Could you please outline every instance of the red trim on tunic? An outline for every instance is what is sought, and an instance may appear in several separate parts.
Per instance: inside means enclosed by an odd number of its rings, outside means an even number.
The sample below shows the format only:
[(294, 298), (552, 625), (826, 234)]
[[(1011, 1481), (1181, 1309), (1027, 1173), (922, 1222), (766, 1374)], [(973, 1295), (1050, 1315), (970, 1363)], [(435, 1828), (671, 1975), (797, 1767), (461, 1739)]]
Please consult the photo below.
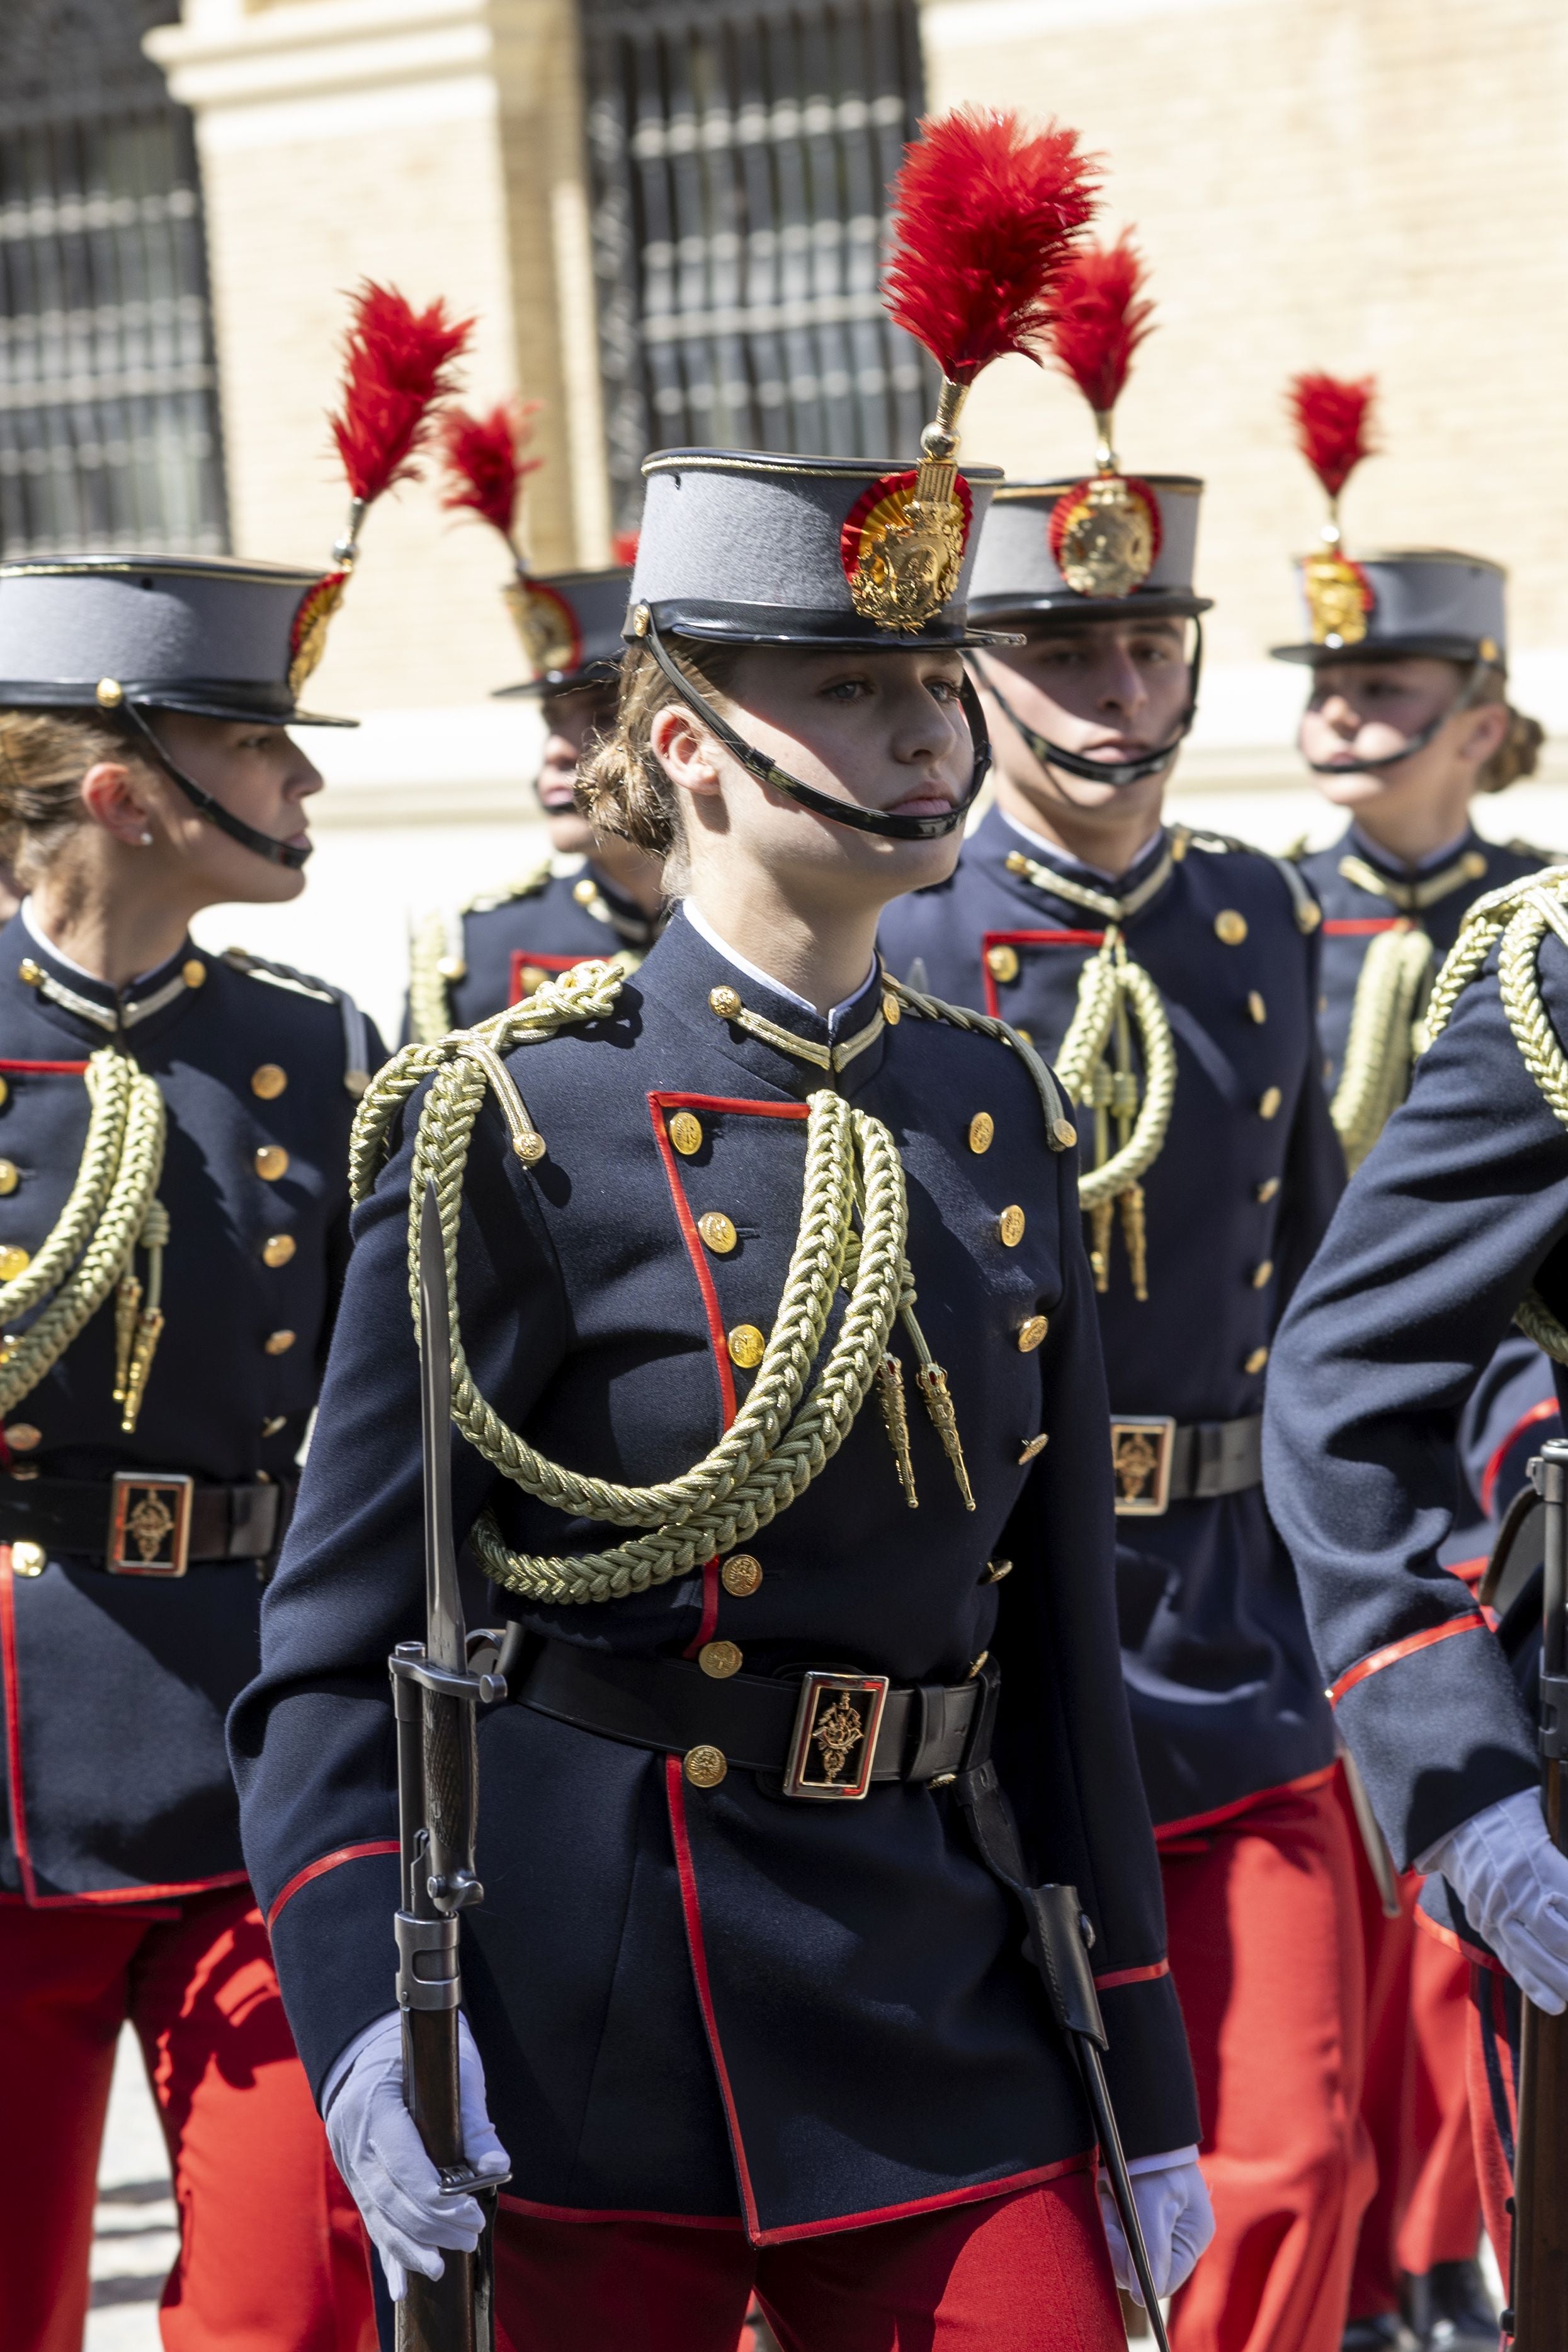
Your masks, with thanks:
[(1049, 929), (988, 932), (982, 934), (981, 951), (982, 972), (986, 999), (986, 1009), (991, 1017), (1002, 1017), (995, 982), (988, 960), (988, 951), (994, 945), (1077, 945), (1099, 948), (1104, 941), (1104, 930)]
[(1096, 2163), (1096, 2150), (1090, 2149), (1021, 2173), (979, 2182), (896, 2205), (806, 2223), (785, 2226), (756, 2234), (752, 2242), (761, 2247), (831, 2235), (907, 2219), (963, 2204), (997, 2200), (1079, 2170), (1091, 2172)]
[(666, 1759), (667, 1801), (694, 1986), (725, 2112), (748, 2238), (760, 2244), (757, 2210), (746, 2160), (737, 2109), (716, 2023), (704, 1943), (700, 1905), (684, 1809), (684, 1787), (681, 1759), (672, 1755)]
[(1106, 1991), (1129, 1985), (1156, 1980), (1171, 1974), (1169, 1958), (1163, 1958), (1156, 1963), (1121, 1969), (1095, 1975), (1093, 1980), (1098, 1990)]
[(1321, 928), (1324, 936), (1363, 937), (1412, 929), (1411, 920), (1405, 915), (1391, 918), (1352, 918), (1325, 919)]
[(1470, 1963), (1490, 1969), (1500, 1975), (1505, 1974), (1500, 1962), (1495, 1956), (1468, 1942), (1457, 1933), (1417, 1906), (1413, 1915), (1417, 1927), (1443, 1946)]
[(591, 2225), (629, 2223), (741, 2233), (743, 2226), (740, 2217), (708, 2217), (652, 2210), (564, 2208), (513, 2196), (503, 2190), (499, 2195), (500, 2206), (532, 2220)]
[(1479, 1499), (1483, 1510), (1489, 1517), (1492, 1515), (1496, 1486), (1506, 1454), (1528, 1430), (1542, 1422), (1558, 1417), (1559, 1408), (1556, 1397), (1538, 1400), (1515, 1423), (1490, 1455), (1482, 1476)]
[(567, 972), (585, 963), (604, 960), (596, 950), (586, 950), (569, 955), (538, 953), (521, 950), (510, 950), (509, 971), (509, 1002), (512, 1006), (525, 1000), (521, 985), (521, 973), (526, 965), (552, 973)]
[(332, 1851), (303, 1867), (287, 1882), (268, 1911), (265, 1924), (269, 1933), (283, 1909), (295, 1895), (312, 1880), (342, 1864), (359, 1858), (397, 1853), (400, 1849), (398, 1839), (384, 1839), (354, 1844)]
[(1420, 1651), (1458, 1634), (1486, 1628), (1486, 1621), (1479, 1610), (1471, 1610), (1458, 1617), (1389, 1643), (1359, 1661), (1334, 1683), (1328, 1694), (1331, 1706), (1335, 1706), (1359, 1683)]
[(89, 1065), (84, 1061), (62, 1060), (36, 1060), (0, 1059), (0, 1073), (28, 1074), (85, 1074)]
[(1210, 1811), (1156, 1825), (1154, 1832), (1157, 1846), (1163, 1846), (1165, 1841), (1227, 1822), (1285, 1794), (1304, 1793), (1322, 1786), (1331, 1780), (1336, 1768), (1332, 1764), (1307, 1775), (1248, 1794)]

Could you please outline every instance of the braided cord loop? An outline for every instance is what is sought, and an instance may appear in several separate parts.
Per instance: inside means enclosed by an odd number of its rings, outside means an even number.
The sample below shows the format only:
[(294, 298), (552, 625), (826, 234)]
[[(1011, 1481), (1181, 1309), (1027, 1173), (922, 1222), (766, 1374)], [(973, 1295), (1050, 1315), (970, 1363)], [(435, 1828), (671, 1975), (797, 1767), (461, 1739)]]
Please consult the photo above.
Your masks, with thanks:
[(32, 1262), (14, 1281), (0, 1286), (0, 1323), (6, 1323), (49, 1299), (29, 1328), (0, 1346), (0, 1415), (8, 1414), (58, 1360), (128, 1268), (151, 1211), (163, 1168), (165, 1118), (162, 1092), (128, 1055), (106, 1046), (90, 1056), (85, 1076), (91, 1105), (87, 1139), (77, 1178), (58, 1220)]
[(1433, 948), (1429, 936), (1417, 929), (1378, 932), (1370, 940), (1358, 979), (1341, 1080), (1330, 1107), (1352, 1174), (1364, 1159), (1407, 1090), (1423, 992), (1432, 975)]
[(448, 952), (447, 923), (438, 909), (426, 917), (416, 929), (410, 945), (409, 1021), (415, 1040), (422, 1045), (438, 1042), (452, 1027), (447, 980), (439, 968)]
[(1126, 1142), (1099, 1166), (1079, 1175), (1079, 1204), (1086, 1212), (1110, 1201), (1139, 1181), (1157, 1158), (1168, 1132), (1176, 1083), (1176, 1056), (1169, 1022), (1159, 991), (1148, 973), (1108, 936), (1104, 948), (1083, 967), (1075, 1013), (1057, 1059), (1062, 1082), (1075, 1099), (1089, 1100), (1095, 1073), (1110, 1041), (1120, 1003), (1125, 1003), (1141, 1034), (1146, 1080), (1137, 1116)]

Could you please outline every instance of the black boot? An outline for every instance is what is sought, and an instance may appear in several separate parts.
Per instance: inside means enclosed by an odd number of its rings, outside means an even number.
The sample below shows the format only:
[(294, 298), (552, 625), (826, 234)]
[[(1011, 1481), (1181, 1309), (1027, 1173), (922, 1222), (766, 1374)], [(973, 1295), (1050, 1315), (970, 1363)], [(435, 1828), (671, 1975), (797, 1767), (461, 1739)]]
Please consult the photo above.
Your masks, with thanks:
[(1397, 2314), (1388, 2313), (1350, 2319), (1342, 2336), (1342, 2352), (1393, 2352), (1404, 2340), (1404, 2333)]
[(1423, 2352), (1498, 2352), (1499, 2321), (1477, 2262), (1471, 2260), (1436, 2263), (1429, 2273), (1406, 2279), (1406, 2309), (1409, 2325)]

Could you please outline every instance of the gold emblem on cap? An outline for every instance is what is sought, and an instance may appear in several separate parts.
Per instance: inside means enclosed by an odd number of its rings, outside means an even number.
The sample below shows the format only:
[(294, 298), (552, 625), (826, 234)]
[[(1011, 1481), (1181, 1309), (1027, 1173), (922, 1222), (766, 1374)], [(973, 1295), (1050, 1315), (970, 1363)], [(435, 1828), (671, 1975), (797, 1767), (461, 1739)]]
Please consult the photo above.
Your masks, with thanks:
[(742, 1654), (738, 1645), (730, 1640), (719, 1639), (706, 1643), (699, 1652), (697, 1661), (703, 1673), (716, 1679), (729, 1678), (740, 1671), (742, 1662)]
[(721, 1580), (725, 1591), (734, 1598), (748, 1597), (755, 1593), (763, 1579), (763, 1571), (760, 1563), (754, 1557), (744, 1553), (735, 1555), (724, 1562), (721, 1570)]
[(525, 655), (536, 675), (566, 671), (577, 667), (583, 651), (574, 615), (564, 597), (543, 583), (516, 578), (505, 584), (501, 593), (519, 634)]
[(683, 1762), (684, 1778), (693, 1786), (704, 1790), (715, 1788), (722, 1782), (727, 1773), (727, 1760), (721, 1750), (711, 1746), (703, 1745), (693, 1748), (686, 1753)]
[(13, 1544), (11, 1548), (11, 1564), (14, 1574), (28, 1578), (32, 1578), (41, 1575), (47, 1563), (47, 1556), (44, 1547), (34, 1541), (23, 1540)]
[(263, 1063), (253, 1071), (249, 1083), (253, 1094), (262, 1100), (274, 1100), (284, 1092), (289, 1083), (286, 1069), (275, 1063)]
[(719, 985), (710, 992), (708, 1002), (711, 1012), (720, 1018), (730, 1020), (738, 1015), (742, 1009), (742, 1002), (738, 992), (731, 986)]
[(8, 1282), (16, 1279), (30, 1263), (30, 1252), (18, 1245), (0, 1246), (0, 1281)]
[(268, 1237), (263, 1245), (261, 1254), (264, 1263), (270, 1268), (281, 1267), (290, 1262), (296, 1254), (297, 1243), (292, 1234), (283, 1234)]
[(956, 436), (932, 425), (921, 438), (926, 454), (916, 475), (885, 475), (860, 495), (844, 526), (841, 545), (851, 598), (857, 614), (880, 628), (915, 634), (937, 616), (956, 593), (970, 526), (966, 489), (961, 495), (953, 456)]
[(765, 1349), (764, 1336), (758, 1328), (750, 1324), (741, 1324), (731, 1329), (727, 1336), (728, 1351), (734, 1363), (742, 1370), (752, 1370), (762, 1361)]
[(1152, 568), (1156, 552), (1155, 515), (1149, 492), (1115, 471), (1104, 471), (1064, 494), (1051, 518), (1050, 546), (1065, 583), (1074, 593), (1091, 597), (1122, 597), (1142, 584)]
[(95, 688), (95, 698), (100, 708), (107, 709), (118, 709), (124, 701), (124, 690), (120, 681), (112, 677), (105, 677), (100, 679)]
[(329, 624), (341, 604), (348, 576), (347, 569), (325, 575), (306, 590), (295, 613), (290, 631), (290, 657), (287, 677), (290, 696), (297, 697), (324, 655)]
[(188, 989), (195, 990), (204, 985), (207, 976), (206, 967), (200, 960), (193, 958), (185, 961), (181, 967), (181, 976)]
[(1016, 978), (1020, 968), (1018, 956), (1015, 948), (1008, 943), (999, 943), (986, 949), (985, 961), (987, 968), (994, 979), (1003, 983), (1010, 982)]
[(16, 1191), (20, 1181), (20, 1173), (15, 1163), (8, 1159), (0, 1158), (0, 1195), (8, 1195)]
[(1227, 908), (1217, 913), (1214, 920), (1214, 930), (1219, 940), (1228, 946), (1236, 946), (1244, 942), (1247, 936), (1247, 926), (1245, 917), (1237, 910)]
[(286, 1173), (289, 1164), (289, 1155), (283, 1147), (276, 1145), (265, 1145), (258, 1148), (255, 1153), (255, 1164), (258, 1174), (264, 1181), (277, 1181)]
[(1002, 1211), (997, 1221), (997, 1234), (1002, 1244), (1008, 1248), (1016, 1246), (1022, 1238), (1026, 1228), (1026, 1216), (1022, 1207), (1013, 1203)]
[(727, 1255), (734, 1250), (737, 1240), (736, 1229), (731, 1219), (721, 1212), (709, 1211), (698, 1220), (698, 1230), (703, 1241), (711, 1251), (719, 1255)]
[(994, 1136), (994, 1122), (991, 1114), (982, 1110), (972, 1118), (967, 1132), (968, 1148), (975, 1154), (984, 1154), (989, 1148)]
[(700, 1118), (688, 1109), (675, 1111), (668, 1120), (668, 1130), (673, 1147), (684, 1156), (691, 1156), (700, 1149), (703, 1141), (703, 1130)]
[(1032, 1352), (1039, 1348), (1047, 1334), (1048, 1319), (1040, 1314), (1026, 1319), (1019, 1328), (1016, 1334), (1016, 1344), (1020, 1352)]
[(1373, 598), (1369, 582), (1361, 568), (1331, 548), (1304, 558), (1301, 566), (1302, 583), (1313, 643), (1333, 648), (1359, 644), (1365, 638)]

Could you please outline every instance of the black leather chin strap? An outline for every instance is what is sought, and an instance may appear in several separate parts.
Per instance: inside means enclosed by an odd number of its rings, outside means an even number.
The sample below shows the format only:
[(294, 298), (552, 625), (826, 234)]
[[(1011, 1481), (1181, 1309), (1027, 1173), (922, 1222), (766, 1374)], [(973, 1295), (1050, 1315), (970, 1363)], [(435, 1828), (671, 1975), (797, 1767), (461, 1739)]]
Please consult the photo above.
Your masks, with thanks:
[(1479, 655), (1471, 665), (1452, 704), (1405, 741), (1398, 751), (1373, 758), (1320, 761), (1302, 756), (1310, 772), (1322, 775), (1384, 772), (1415, 756), (1433, 741), (1448, 719), (1471, 707), (1488, 665)]
[(129, 699), (121, 706), (120, 715), (127, 721), (139, 741), (197, 810), (200, 815), (247, 848), (273, 864), (296, 871), (302, 867), (311, 854), (311, 844), (300, 847), (275, 839), (236, 816), (175, 763), (141, 709)]
[(978, 796), (991, 763), (992, 748), (979, 697), (965, 668), (961, 698), (973, 743), (973, 767), (967, 793), (941, 815), (911, 816), (870, 809), (828, 794), (800, 782), (749, 743), (719, 714), (668, 653), (650, 613), (641, 642), (647, 645), (659, 667), (704, 725), (753, 778), (812, 813), (850, 828), (896, 839), (924, 840), (944, 837), (961, 826)]
[(1039, 763), (1084, 779), (1122, 787), (1147, 780), (1166, 769), (1195, 720), (1203, 656), (1202, 619), (1194, 614), (1194, 642), (1191, 662), (1188, 705), (1167, 743), (1126, 761), (1103, 762), (1053, 744), (1027, 725), (1013, 709), (998, 688), (994, 668), (988, 665), (981, 670), (986, 686), (1003, 712)]

